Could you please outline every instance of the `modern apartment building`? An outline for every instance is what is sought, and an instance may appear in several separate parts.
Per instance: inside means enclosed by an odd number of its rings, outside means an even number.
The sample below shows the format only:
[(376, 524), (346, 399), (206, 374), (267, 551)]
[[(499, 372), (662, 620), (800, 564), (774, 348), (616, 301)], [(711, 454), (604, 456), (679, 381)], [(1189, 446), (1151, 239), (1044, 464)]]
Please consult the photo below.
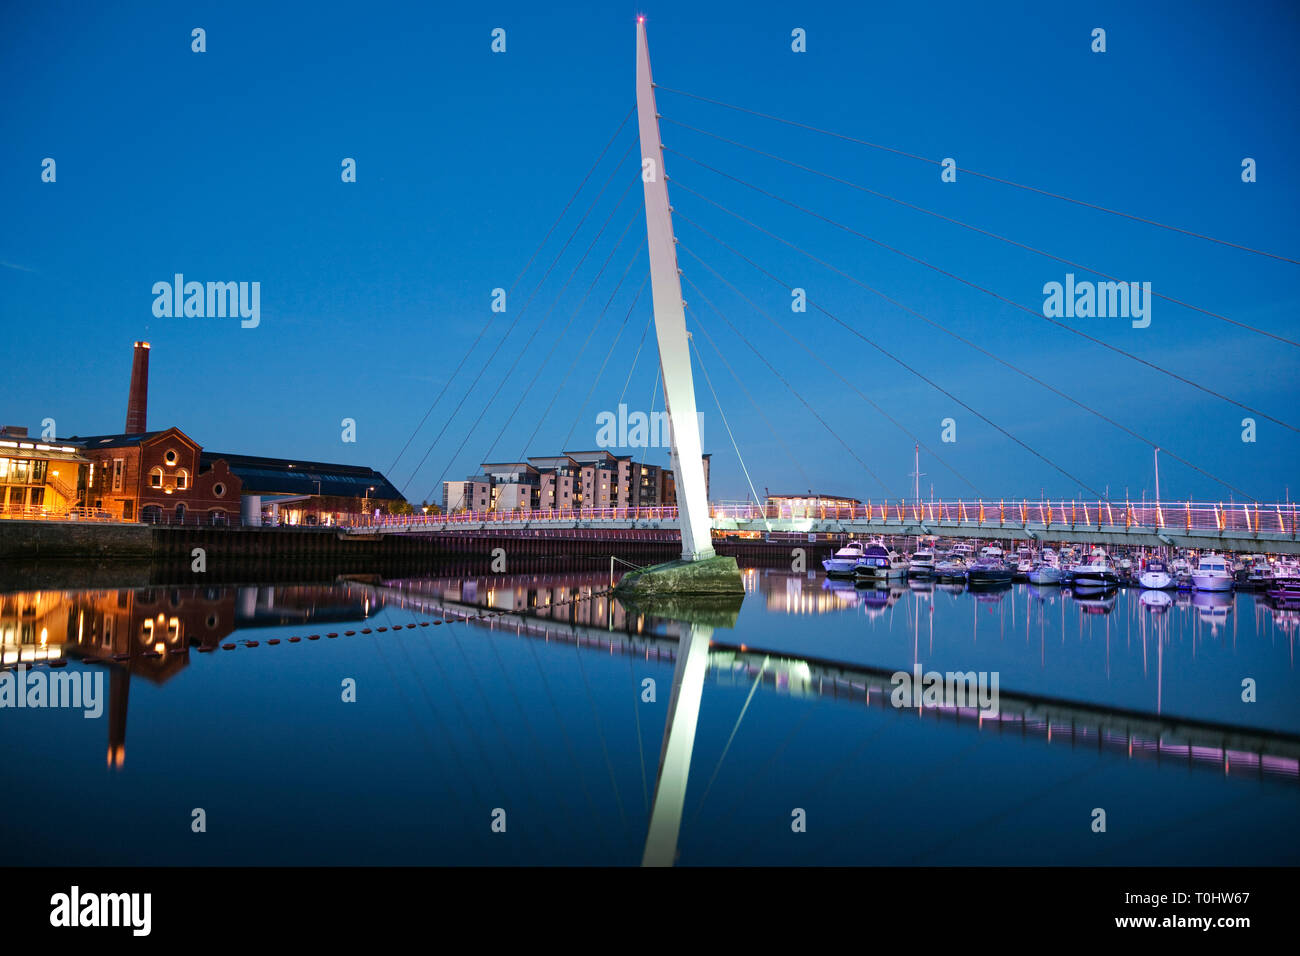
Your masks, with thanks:
[[(444, 508), (449, 513), (460, 511), (540, 511), (638, 507), (676, 504), (675, 483), (671, 468), (643, 462), (630, 455), (615, 455), (605, 450), (566, 452), (560, 455), (531, 457), (524, 462), (482, 463), (482, 474), (458, 481), (444, 481)], [(709, 483), (710, 454), (702, 455), (707, 490)]]

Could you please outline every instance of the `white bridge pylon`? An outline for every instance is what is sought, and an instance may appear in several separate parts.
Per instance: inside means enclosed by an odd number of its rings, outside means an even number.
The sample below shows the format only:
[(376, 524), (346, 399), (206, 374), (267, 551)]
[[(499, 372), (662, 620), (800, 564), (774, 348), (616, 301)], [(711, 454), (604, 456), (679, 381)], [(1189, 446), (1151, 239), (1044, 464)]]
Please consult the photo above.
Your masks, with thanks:
[(680, 518), (683, 560), (692, 561), (715, 557), (703, 466), (690, 355), (668, 194), (644, 20), (637, 18), (636, 90), (653, 310), (666, 405), (671, 425), (672, 441), (671, 454)]

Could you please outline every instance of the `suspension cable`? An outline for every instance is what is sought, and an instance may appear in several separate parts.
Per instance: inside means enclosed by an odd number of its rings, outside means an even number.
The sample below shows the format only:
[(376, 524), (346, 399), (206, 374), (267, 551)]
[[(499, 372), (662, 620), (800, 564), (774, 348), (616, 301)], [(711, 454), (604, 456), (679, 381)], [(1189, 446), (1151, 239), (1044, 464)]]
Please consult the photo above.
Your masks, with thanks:
[[(1114, 281), (1121, 281), (1116, 276), (977, 226), (851, 181), (757, 148), (675, 120), (664, 118), (664, 121), (811, 174), (963, 228), (1060, 263)], [(1150, 294), (1170, 303), (1295, 347), (1300, 347), (1300, 342), (1153, 290)], [(679, 151), (665, 146), (665, 150), (687, 161), (727, 178), (734, 177)]]
[[(740, 339), (808, 410), (819, 422), (886, 491), (890, 498), (894, 497), (893, 491), (825, 420), (816, 410), (768, 360), (752, 342), (738, 330), (725, 313), (718, 309), (704, 294), (700, 292), (706, 303), (715, 314), (719, 315), (736, 336)], [(691, 283), (693, 289), (699, 293), (698, 287)]]
[[(1145, 359), (1080, 330), (1027, 307), (996, 292), (864, 234), (819, 213), (770, 193), (756, 186), (750, 186), (756, 191), (856, 236), (984, 293), (1033, 317), (1040, 319), (1149, 368), (1225, 402), (1293, 431), (1300, 432), (1299, 428)], [(675, 187), (685, 190), (755, 229), (784, 244), (810, 259), (836, 272), (896, 305), (895, 301), (786, 239), (781, 237), (721, 204), (674, 180)]]
[[(1300, 265), (1300, 259), (1257, 249), (1151, 219), (1049, 191), (1044, 189), (969, 169), (963, 168), (963, 173), (1088, 208), (1254, 254)], [(684, 96), (729, 109), (767, 119), (787, 125), (938, 166), (942, 166), (942, 161), (881, 144), (874, 143), (844, 134), (709, 98), (685, 91), (673, 89), (656, 84), (655, 90)]]
[[(616, 334), (609, 347), (598, 371), (592, 382), (587, 394), (579, 408), (561, 446), (561, 451), (567, 446), (585, 410), (622, 335), (646, 285), (649, 280), (648, 270), (637, 292), (632, 301)], [(620, 394), (620, 404), (623, 399)], [(640, 345), (637, 353), (639, 356)], [(643, 330), (643, 341), (645, 333)]]
[[(707, 340), (747, 399), (804, 480), (805, 486), (811, 488), (814, 483), (801, 464), (755, 399), (706, 328), (698, 319), (695, 312), (687, 308), (688, 312), (696, 319), (696, 324), (704, 334)], [(693, 290), (699, 291), (695, 285), (688, 277), (684, 277)], [(701, 291), (701, 297), (705, 298)]]
[(591, 323), (586, 339), (575, 355), (564, 375), (538, 419), (536, 426), (525, 442), (518, 461), (523, 462), (529, 448), (578, 364), (585, 350), (631, 270), (633, 265), (637, 262), (647, 242), (643, 239), (628, 264), (599, 314)]
[[(702, 372), (714, 400), (724, 427), (732, 444), (746, 481), (750, 489), (753, 500), (757, 504), (759, 500), (751, 478), (733, 433), (727, 421), (716, 392), (712, 385), (711, 380), (699, 349), (692, 336), (688, 333), (688, 341), (694, 350)], [(764, 520), (768, 531), (772, 530), (771, 526), (765, 515)], [(692, 312), (692, 317), (698, 325), (698, 319)]]
[[(512, 294), (571, 207), (636, 109), (635, 103), (622, 120), (570, 197), (507, 291), (507, 301)], [(492, 325), (496, 318), (494, 313), (482, 328), (419, 422), (387, 470), (390, 475), (455, 378)]]
[(524, 305), (515, 316), (505, 334), (501, 337), (451, 414), (444, 422), (438, 434), (430, 444), (420, 462), (408, 478), (406, 484), (409, 485), (464, 404), (518, 323), (523, 314), (536, 296), (602, 197), (631, 150), (631, 145), (619, 161), (566, 240), (539, 281), (534, 287)]
[[(679, 245), (682, 249), (740, 297), (755, 310), (806, 351), (825, 368), (838, 378), (883, 417), (887, 419), (977, 493), (981, 493), (979, 488), (947, 462), (901, 423), (894, 418), (846, 377), (831, 366), (812, 349), (778, 322), (774, 317), (685, 245)], [(688, 278), (688, 282), (694, 291), (704, 297), (704, 293)]]
[[(523, 348), (516, 352), (515, 358), (468, 430), (457, 449), (448, 460), (434, 485), (433, 492), (437, 489), (469, 440), (521, 360), (527, 349), (558, 304), (561, 298), (603, 233), (613, 215), (613, 211), (607, 219), (564, 281), (543, 318), (535, 325)], [(622, 166), (622, 159), (619, 165), (606, 183), (606, 187)], [(627, 189), (615, 207), (615, 212), (627, 194)], [(498, 347), (505, 342), (503, 338)]]
[[(1081, 488), (1100, 498), (1096, 490), (1046, 456), (1036, 450), (919, 371), (849, 324), (840, 319), (819, 303), (807, 298), (808, 303), (903, 368), (935, 389), (1068, 478)], [(789, 291), (794, 288), (687, 217), (675, 210), (676, 217), (688, 223), (767, 277)]]

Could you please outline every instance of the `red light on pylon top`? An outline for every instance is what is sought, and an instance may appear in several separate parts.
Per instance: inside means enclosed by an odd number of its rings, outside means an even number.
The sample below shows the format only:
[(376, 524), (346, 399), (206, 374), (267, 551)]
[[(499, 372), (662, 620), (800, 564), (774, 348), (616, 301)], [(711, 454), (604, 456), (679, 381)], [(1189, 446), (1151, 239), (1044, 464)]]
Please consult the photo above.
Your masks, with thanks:
[(637, 19), (638, 23), (644, 23), (645, 19), (644, 15), (639, 15)]

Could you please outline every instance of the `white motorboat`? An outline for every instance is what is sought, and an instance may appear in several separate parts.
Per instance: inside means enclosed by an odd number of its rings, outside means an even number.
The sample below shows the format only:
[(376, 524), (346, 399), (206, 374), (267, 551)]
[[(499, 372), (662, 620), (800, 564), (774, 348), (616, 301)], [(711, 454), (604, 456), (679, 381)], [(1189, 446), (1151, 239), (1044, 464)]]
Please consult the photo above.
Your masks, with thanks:
[(935, 567), (935, 556), (933, 552), (921, 550), (913, 553), (909, 562), (909, 574), (916, 576), (928, 576), (933, 574)]
[(1077, 585), (1088, 586), (1116, 586), (1119, 582), (1119, 575), (1111, 564), (1105, 550), (1096, 547), (1092, 552), (1087, 562), (1074, 565), (1071, 569), (1073, 582)]
[(1196, 568), (1192, 573), (1192, 584), (1195, 589), (1201, 591), (1227, 591), (1232, 589), (1234, 577), (1225, 556), (1212, 552), (1201, 557)]
[(872, 542), (867, 547), (855, 566), (854, 573), (858, 580), (886, 581), (893, 580), (901, 580), (905, 575), (905, 565), (894, 561), (881, 542)]
[(1174, 579), (1167, 569), (1162, 561), (1153, 559), (1147, 563), (1146, 567), (1139, 576), (1139, 583), (1143, 588), (1155, 590), (1163, 590), (1174, 586)]
[(851, 540), (829, 557), (822, 560), (823, 568), (829, 576), (852, 576), (859, 561), (863, 556), (866, 549), (860, 541)]
[(1190, 589), (1192, 585), (1191, 578), (1192, 569), (1188, 560), (1183, 556), (1179, 556), (1170, 565), (1169, 572), (1174, 580), (1177, 587), (1181, 589)]
[(1029, 569), (1026, 573), (1028, 582), (1035, 585), (1058, 585), (1062, 583), (1063, 575), (1060, 567), (1046, 562), (1042, 562)]

